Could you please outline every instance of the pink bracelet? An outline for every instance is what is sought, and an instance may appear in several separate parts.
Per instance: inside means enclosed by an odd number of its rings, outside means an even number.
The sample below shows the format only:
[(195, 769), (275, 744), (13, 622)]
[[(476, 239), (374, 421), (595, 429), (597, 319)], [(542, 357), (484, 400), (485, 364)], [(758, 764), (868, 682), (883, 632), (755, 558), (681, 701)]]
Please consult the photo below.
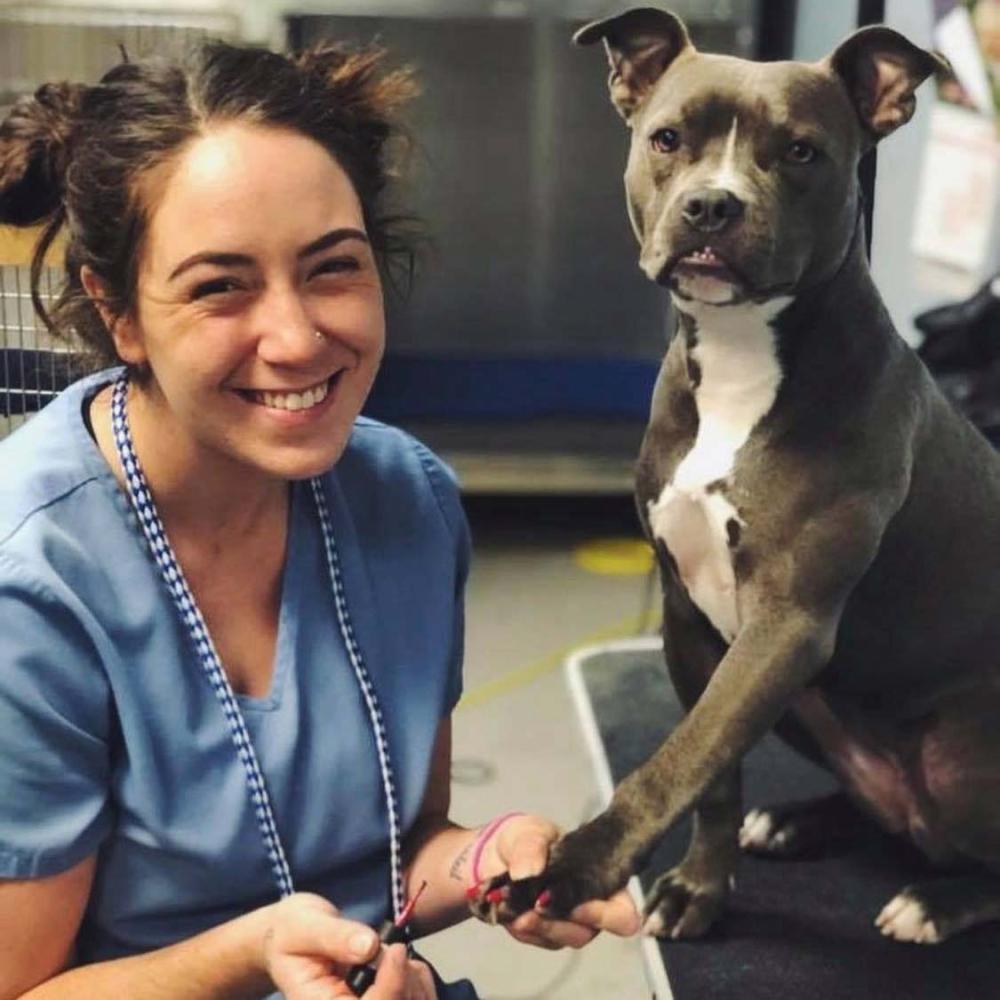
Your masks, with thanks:
[(512, 811), (501, 815), (490, 821), (480, 832), (474, 844), (471, 865), (471, 875), (474, 887), (482, 881), (479, 869), (481, 857), (487, 843), (504, 823), (512, 819), (526, 814), (519, 811)]

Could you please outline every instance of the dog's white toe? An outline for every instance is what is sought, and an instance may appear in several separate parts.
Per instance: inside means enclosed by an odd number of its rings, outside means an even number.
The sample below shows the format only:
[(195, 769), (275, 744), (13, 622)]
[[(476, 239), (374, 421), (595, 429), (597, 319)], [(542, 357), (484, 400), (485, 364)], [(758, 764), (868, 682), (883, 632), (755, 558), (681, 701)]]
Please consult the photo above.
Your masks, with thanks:
[(662, 936), (665, 927), (663, 919), (658, 910), (652, 913), (645, 921), (642, 927), (641, 933), (647, 936), (658, 937)]
[(875, 921), (882, 934), (899, 941), (928, 944), (938, 943), (941, 939), (934, 921), (928, 916), (924, 903), (905, 890), (891, 900), (883, 909)]
[(739, 841), (741, 848), (765, 848), (772, 843), (772, 832), (774, 825), (773, 815), (766, 811), (755, 809), (746, 814), (739, 835)]

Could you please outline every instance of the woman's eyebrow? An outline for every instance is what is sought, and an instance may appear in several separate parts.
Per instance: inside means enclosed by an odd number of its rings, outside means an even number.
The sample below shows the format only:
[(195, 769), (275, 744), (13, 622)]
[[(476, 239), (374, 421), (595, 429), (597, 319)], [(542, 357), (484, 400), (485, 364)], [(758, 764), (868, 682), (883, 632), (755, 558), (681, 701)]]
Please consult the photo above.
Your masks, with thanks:
[[(177, 265), (169, 275), (168, 281), (173, 281), (183, 273), (198, 264), (208, 263), (223, 267), (250, 266), (256, 262), (251, 255), (235, 253), (205, 251), (190, 256)], [(316, 254), (346, 240), (353, 239), (369, 244), (368, 236), (361, 230), (351, 227), (342, 227), (327, 232), (298, 251), (297, 256), (300, 259)]]
[(367, 236), (362, 230), (350, 227), (342, 227), (330, 231), (312, 242), (299, 251), (297, 255), (300, 259), (317, 253), (330, 248), (340, 242), (351, 239), (360, 240), (366, 244), (370, 243)]

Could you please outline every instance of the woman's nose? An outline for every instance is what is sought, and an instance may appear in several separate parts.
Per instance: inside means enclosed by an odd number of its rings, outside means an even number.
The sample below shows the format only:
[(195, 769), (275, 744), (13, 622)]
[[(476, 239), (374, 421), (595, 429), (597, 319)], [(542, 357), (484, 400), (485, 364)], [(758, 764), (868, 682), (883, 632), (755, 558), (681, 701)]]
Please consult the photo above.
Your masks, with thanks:
[(266, 360), (276, 363), (291, 363), (301, 359), (311, 360), (324, 339), (317, 331), (317, 325), (311, 317), (302, 296), (293, 287), (268, 291), (258, 302), (253, 319), (258, 345), (258, 353)]

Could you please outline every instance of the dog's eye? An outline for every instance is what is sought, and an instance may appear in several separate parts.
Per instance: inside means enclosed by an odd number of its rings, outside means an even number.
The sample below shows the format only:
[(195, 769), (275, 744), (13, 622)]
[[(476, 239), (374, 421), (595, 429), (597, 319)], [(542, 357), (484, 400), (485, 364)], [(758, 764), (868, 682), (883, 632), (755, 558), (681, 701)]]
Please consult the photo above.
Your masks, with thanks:
[(675, 151), (678, 147), (680, 143), (680, 137), (678, 132), (672, 128), (661, 128), (654, 132), (650, 138), (650, 142), (654, 150), (663, 153), (669, 153)]
[(796, 140), (789, 145), (786, 154), (786, 159), (790, 162), (797, 164), (807, 164), (814, 161), (818, 155), (818, 151), (815, 146), (803, 140)]

